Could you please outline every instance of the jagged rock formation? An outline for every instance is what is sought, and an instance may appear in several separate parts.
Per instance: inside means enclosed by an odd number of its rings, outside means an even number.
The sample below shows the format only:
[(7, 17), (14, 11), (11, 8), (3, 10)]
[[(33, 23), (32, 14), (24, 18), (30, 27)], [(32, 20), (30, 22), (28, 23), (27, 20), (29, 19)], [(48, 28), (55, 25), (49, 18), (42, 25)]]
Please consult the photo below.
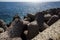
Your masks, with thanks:
[(11, 24), (11, 27), (9, 33), (11, 37), (20, 37), (23, 30), (23, 23), (18, 19), (14, 19), (16, 20), (12, 22), (14, 23)]
[(0, 18), (0, 28), (1, 28), (5, 29), (3, 30), (6, 31), (7, 27), (6, 23), (2, 20)]
[(28, 29), (27, 27), (28, 30), (27, 39), (30, 40), (36, 36), (38, 33), (39, 35), (39, 27), (36, 21), (34, 21), (28, 24)]
[(23, 27), (23, 22), (21, 21), (19, 17), (16, 16), (10, 26), (6, 32), (2, 33), (1, 32), (0, 39), (1, 40), (22, 40), (21, 36), (23, 31), (24, 25)]
[(27, 21), (31, 22), (35, 20), (35, 15), (31, 14), (26, 14), (28, 15), (24, 17), (24, 20)]
[(48, 39), (56, 40), (60, 40), (60, 20), (59, 20), (56, 22), (48, 28), (42, 32), (40, 33), (34, 38), (31, 40), (50, 40)]
[[(23, 20), (21, 20), (21, 18), (18, 15), (15, 15), (13, 18), (12, 22), (8, 25), (9, 27), (7, 28), (6, 24), (4, 22), (0, 20), (0, 27), (1, 27), (0, 32), (3, 32), (3, 33), (0, 34), (0, 40), (31, 40), (32, 39), (32, 40), (59, 40), (60, 39), (60, 32), (59, 31), (60, 31), (60, 27), (59, 26), (60, 26), (59, 24), (60, 24), (59, 20), (60, 21), (59, 19), (60, 19), (60, 8), (56, 8), (56, 9), (49, 9), (50, 10), (42, 11), (42, 12), (38, 12), (35, 15), (32, 15), (32, 14), (27, 14), (27, 16), (25, 16)], [(6, 28), (8, 29), (6, 30)], [(4, 28), (2, 29), (2, 28)], [(57, 20), (58, 20), (58, 21)], [(57, 22), (56, 21), (57, 21)], [(4, 30), (3, 30), (4, 29)], [(4, 32), (5, 31), (5, 32)]]
[(3, 33), (4, 31), (4, 29), (2, 28), (0, 28), (0, 33)]
[(46, 23), (51, 17), (51, 15), (49, 14), (45, 14), (44, 17), (46, 19), (44, 19)]
[(44, 14), (40, 12), (39, 11), (36, 15), (36, 19), (37, 23), (39, 25), (39, 29), (41, 33), (45, 28), (43, 25), (44, 25)]
[(50, 26), (51, 25), (59, 19), (59, 16), (57, 15), (53, 15), (47, 22), (48, 25)]

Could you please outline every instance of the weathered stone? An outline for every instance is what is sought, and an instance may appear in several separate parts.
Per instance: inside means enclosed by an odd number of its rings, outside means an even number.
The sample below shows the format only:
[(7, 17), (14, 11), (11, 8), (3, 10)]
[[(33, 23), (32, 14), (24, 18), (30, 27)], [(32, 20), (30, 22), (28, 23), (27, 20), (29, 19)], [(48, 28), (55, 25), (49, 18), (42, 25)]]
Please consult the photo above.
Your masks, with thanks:
[(44, 21), (44, 25), (45, 29), (49, 27)]
[(60, 20), (60, 11), (58, 14)]
[(4, 29), (2, 28), (0, 28), (0, 33), (3, 33), (4, 31)]
[(60, 40), (60, 20), (59, 20), (52, 25), (42, 32), (41, 32), (34, 38), (31, 40), (49, 40), (50, 38), (54, 40)]
[(4, 29), (5, 32), (7, 28), (7, 27), (6, 23), (2, 20), (0, 18), (0, 27)]
[(37, 23), (39, 25), (39, 29), (41, 33), (44, 29), (45, 29), (43, 25), (44, 23), (44, 14), (40, 12), (39, 11), (36, 15), (36, 19)]
[(51, 17), (51, 15), (50, 14), (46, 14), (44, 15), (45, 21), (46, 23)]
[(59, 16), (57, 15), (53, 15), (48, 21), (47, 23), (49, 26), (56, 22), (59, 18)]
[(31, 19), (28, 17), (23, 20), (25, 21), (29, 21), (30, 23)]
[(28, 24), (28, 30), (27, 39), (30, 40), (36, 36), (39, 32), (39, 27), (36, 21), (34, 21)]
[(28, 21), (23, 21), (23, 23), (24, 29), (22, 30), (27, 30), (27, 24), (31, 23)]
[(10, 27), (9, 33), (10, 37), (21, 37), (21, 35), (23, 31), (24, 25), (23, 27), (23, 22), (19, 19), (16, 18), (12, 23)]
[(24, 17), (24, 20), (27, 21), (31, 22), (35, 20), (35, 15), (31, 14), (27, 14), (27, 17)]
[(16, 18), (21, 19), (18, 15), (17, 13), (13, 18), (13, 22)]
[(9, 31), (6, 31), (0, 34), (0, 40), (22, 40), (21, 37), (11, 38), (9, 37), (8, 32)]

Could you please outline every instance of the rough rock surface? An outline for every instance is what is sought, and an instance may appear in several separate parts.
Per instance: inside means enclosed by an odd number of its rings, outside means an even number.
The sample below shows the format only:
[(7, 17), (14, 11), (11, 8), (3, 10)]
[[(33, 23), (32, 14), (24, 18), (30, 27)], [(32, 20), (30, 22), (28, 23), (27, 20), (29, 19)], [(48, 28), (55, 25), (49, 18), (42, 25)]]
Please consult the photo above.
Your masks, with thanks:
[(34, 21), (29, 24), (28, 25), (28, 30), (27, 39), (30, 40), (35, 37), (35, 36), (39, 34), (39, 26), (38, 26), (36, 21)]
[(0, 18), (0, 28), (1, 28), (5, 29), (3, 30), (6, 31), (7, 27), (6, 23), (2, 20)]
[(37, 23), (39, 26), (39, 31), (41, 32), (46, 28), (42, 25), (44, 25), (44, 14), (40, 12), (39, 11), (36, 15), (36, 19)]
[(31, 22), (35, 20), (35, 15), (31, 14), (26, 14), (28, 15), (24, 17), (24, 20), (27, 21)]
[(0, 28), (0, 33), (3, 33), (4, 31), (4, 29), (2, 28)]
[(54, 23), (59, 19), (59, 16), (58, 15), (54, 15), (48, 20), (47, 24), (50, 26)]
[(10, 27), (9, 34), (11, 37), (20, 37), (23, 30), (23, 22), (18, 19), (15, 19), (12, 23)]
[(59, 20), (56, 22), (48, 28), (42, 32), (40, 33), (34, 38), (31, 40), (50, 40), (48, 39), (56, 40), (60, 40), (60, 20)]
[(50, 14), (46, 14), (44, 15), (45, 21), (46, 23), (51, 17), (51, 15)]
[(8, 34), (8, 31), (4, 31), (6, 32), (0, 34), (0, 40), (22, 40), (20, 37), (16, 38), (18, 37), (14, 38), (10, 38)]

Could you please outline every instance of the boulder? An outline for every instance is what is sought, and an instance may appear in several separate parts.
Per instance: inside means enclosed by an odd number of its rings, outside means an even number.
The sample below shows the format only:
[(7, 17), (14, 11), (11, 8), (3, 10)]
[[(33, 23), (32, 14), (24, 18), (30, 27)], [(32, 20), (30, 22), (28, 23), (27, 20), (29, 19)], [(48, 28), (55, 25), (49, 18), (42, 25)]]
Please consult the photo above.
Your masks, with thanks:
[(6, 31), (0, 34), (0, 40), (22, 40), (22, 38), (20, 37), (10, 38), (8, 34), (8, 31)]
[(28, 24), (28, 29), (27, 27), (28, 31), (28, 32), (26, 36), (27, 36), (27, 40), (31, 40), (33, 38), (38, 34), (39, 34), (39, 27), (36, 21), (34, 21)]
[(23, 19), (23, 23), (24, 29), (22, 30), (27, 30), (27, 26), (29, 26), (27, 24), (31, 23), (28, 21), (24, 21)]
[(0, 28), (1, 28), (5, 29), (3, 30), (6, 31), (7, 27), (6, 23), (2, 20), (0, 18)]
[(47, 23), (49, 26), (56, 22), (59, 18), (59, 16), (57, 15), (53, 15), (47, 22)]
[(30, 23), (31, 19), (28, 17), (23, 20), (25, 21), (29, 21)]
[(60, 18), (60, 12), (58, 12), (59, 20)]
[(0, 33), (3, 33), (4, 31), (4, 29), (2, 28), (0, 28)]
[(9, 31), (9, 36), (12, 37), (21, 37), (22, 31), (23, 33), (23, 27), (24, 29), (23, 23), (20, 19), (16, 18), (11, 24)]
[(41, 33), (45, 28), (43, 25), (44, 25), (44, 14), (40, 12), (39, 12), (37, 14), (36, 12), (36, 17), (35, 21), (36, 19), (38, 26), (39, 24), (39, 29)]
[(60, 19), (57, 21), (45, 30), (44, 31), (39, 33), (37, 36), (32, 39), (33, 40), (60, 40)]
[(49, 14), (45, 14), (44, 16), (45, 20), (46, 24), (47, 22), (51, 17), (51, 15)]

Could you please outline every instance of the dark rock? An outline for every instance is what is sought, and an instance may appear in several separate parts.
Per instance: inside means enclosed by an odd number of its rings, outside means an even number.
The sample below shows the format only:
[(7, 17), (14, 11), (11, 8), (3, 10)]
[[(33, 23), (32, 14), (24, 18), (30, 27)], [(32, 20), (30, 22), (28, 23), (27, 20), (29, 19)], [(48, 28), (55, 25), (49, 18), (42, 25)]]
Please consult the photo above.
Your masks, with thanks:
[(20, 19), (20, 18), (17, 13), (13, 18), (13, 22), (16, 18)]
[(39, 27), (36, 21), (34, 21), (28, 24), (28, 29), (27, 40), (31, 40), (33, 38), (38, 34), (39, 34)]
[(28, 21), (23, 21), (24, 30), (27, 30), (27, 26), (29, 26), (27, 24), (31, 23)]
[(60, 11), (58, 14), (60, 20)]
[(44, 21), (44, 25), (45, 29), (49, 27), (49, 25), (47, 25)]
[(24, 29), (23, 23), (20, 19), (16, 18), (15, 19), (12, 23), (11, 23), (9, 32), (9, 36), (13, 38), (14, 37), (21, 37), (22, 31), (23, 33), (23, 27)]
[(59, 16), (57, 15), (53, 15), (48, 21), (47, 23), (49, 26), (56, 22), (59, 18)]
[(30, 23), (31, 19), (28, 17), (23, 20), (25, 21), (29, 21)]
[(31, 22), (35, 20), (35, 15), (31, 14), (27, 14), (26, 18), (25, 16), (24, 19), (26, 21), (27, 21)]
[(0, 28), (0, 33), (3, 33), (4, 31), (4, 29), (2, 28)]
[(17, 13), (13, 18), (13, 20), (8, 24), (7, 25), (9, 28), (10, 26), (15, 19), (18, 18), (16, 19), (21, 19)]
[(27, 30), (28, 25), (26, 24), (29, 24), (29, 21), (24, 21), (23, 19), (23, 27), (24, 25), (23, 31), (21, 35), (21, 36), (23, 40), (27, 40), (26, 34), (27, 36), (27, 32), (28, 28)]
[(50, 14), (46, 14), (44, 15), (45, 21), (46, 23), (51, 17), (51, 15)]
[(54, 40), (51, 38), (47, 39), (50, 40)]
[(2, 20), (0, 18), (0, 27), (4, 29), (5, 32), (7, 28), (7, 27), (6, 23)]
[(36, 19), (37, 23), (39, 25), (39, 29), (41, 33), (44, 29), (45, 29), (43, 25), (44, 23), (44, 14), (40, 12), (39, 11), (36, 15)]

